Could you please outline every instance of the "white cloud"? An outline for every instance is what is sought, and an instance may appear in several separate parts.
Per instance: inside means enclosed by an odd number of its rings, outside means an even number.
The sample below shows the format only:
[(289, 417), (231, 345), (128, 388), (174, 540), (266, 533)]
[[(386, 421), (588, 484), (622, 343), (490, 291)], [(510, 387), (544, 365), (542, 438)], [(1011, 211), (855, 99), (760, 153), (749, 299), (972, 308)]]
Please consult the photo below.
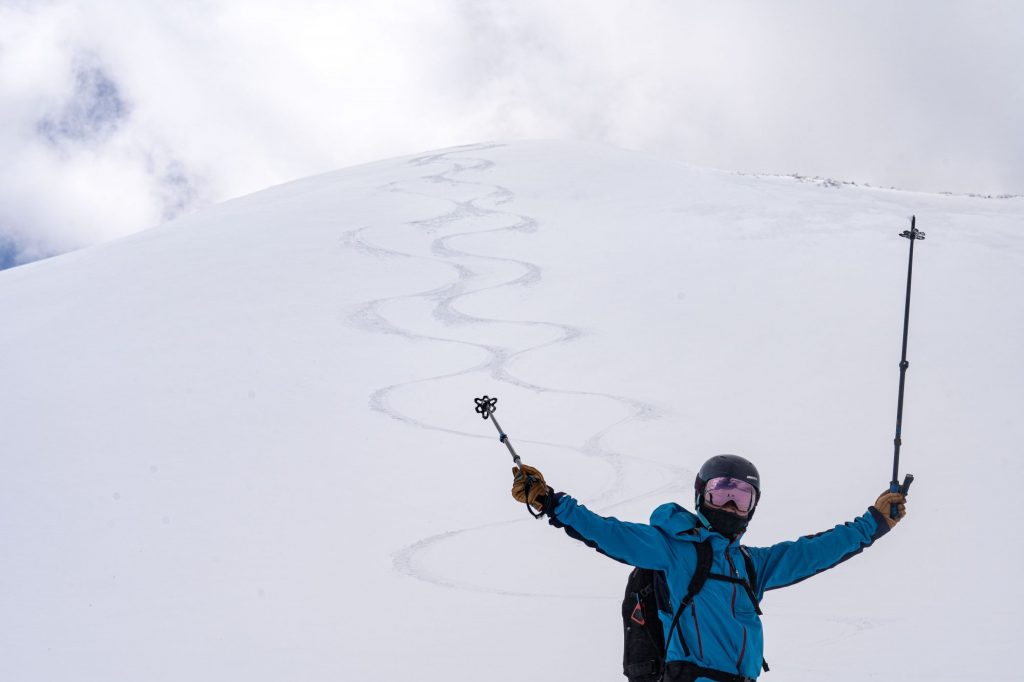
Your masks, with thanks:
[(359, 2), (236, 0), (126, 3), (109, 0), (0, 3), (0, 222), (0, 234), (16, 240), (28, 258), (89, 244), (156, 224), (180, 211), (305, 175), (373, 159), (484, 139), (547, 137), (592, 139), (666, 154), (700, 164), (735, 170), (808, 174), (933, 191), (1024, 192), (1024, 144), (1017, 129), (1024, 107), (1024, 80), (1019, 75), (1022, 5), (1009, 2), (720, 3), (652, 1), (414, 0)]

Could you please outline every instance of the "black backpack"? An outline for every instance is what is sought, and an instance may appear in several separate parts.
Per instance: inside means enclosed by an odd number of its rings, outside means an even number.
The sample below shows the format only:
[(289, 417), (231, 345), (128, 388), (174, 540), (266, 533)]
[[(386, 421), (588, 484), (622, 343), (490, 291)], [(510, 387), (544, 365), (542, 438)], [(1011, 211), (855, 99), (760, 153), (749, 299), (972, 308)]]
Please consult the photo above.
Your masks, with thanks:
[[(628, 578), (622, 609), (624, 640), (623, 674), (632, 682), (658, 682), (663, 674), (667, 649), (659, 611), (667, 614), (672, 612), (664, 573), (635, 567)], [(740, 547), (750, 582), (731, 576), (711, 573), (712, 551), (710, 540), (694, 544), (697, 554), (697, 564), (686, 594), (675, 612), (669, 632), (678, 636), (687, 657), (691, 654), (678, 623), (683, 612), (693, 601), (709, 578), (735, 583), (745, 588), (759, 616), (761, 612), (756, 596), (756, 573), (752, 560), (745, 548)], [(766, 662), (763, 667), (768, 670)]]

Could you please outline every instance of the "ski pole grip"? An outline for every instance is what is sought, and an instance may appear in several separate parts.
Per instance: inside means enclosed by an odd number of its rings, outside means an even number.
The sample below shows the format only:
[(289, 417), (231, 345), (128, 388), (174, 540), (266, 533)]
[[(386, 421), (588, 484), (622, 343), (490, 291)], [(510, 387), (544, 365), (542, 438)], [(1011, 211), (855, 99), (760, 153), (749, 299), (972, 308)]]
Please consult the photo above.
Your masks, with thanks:
[[(908, 495), (910, 487), (914, 480), (914, 476), (911, 474), (906, 474), (902, 484), (901, 484), (894, 480), (890, 484), (890, 492), (899, 492), (905, 496)], [(890, 518), (894, 519), (898, 519), (898, 505), (894, 503), (890, 507)]]

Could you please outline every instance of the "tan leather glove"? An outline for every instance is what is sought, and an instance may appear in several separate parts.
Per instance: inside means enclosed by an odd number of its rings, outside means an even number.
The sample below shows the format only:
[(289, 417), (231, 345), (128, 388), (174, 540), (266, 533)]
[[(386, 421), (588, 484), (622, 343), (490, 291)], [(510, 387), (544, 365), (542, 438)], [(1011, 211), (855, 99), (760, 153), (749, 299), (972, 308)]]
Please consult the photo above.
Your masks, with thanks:
[(533, 467), (523, 464), (522, 471), (517, 467), (513, 467), (514, 480), (511, 491), (514, 498), (521, 503), (527, 503), (539, 511), (543, 508), (544, 499), (537, 499), (548, 495), (551, 491), (550, 487), (546, 484), (543, 476), (540, 471)]
[[(902, 493), (886, 491), (881, 494), (873, 505), (882, 515), (885, 519), (890, 529), (894, 528), (897, 523), (906, 515), (906, 498)], [(898, 504), (897, 509), (898, 518), (894, 519), (890, 517), (891, 504)]]

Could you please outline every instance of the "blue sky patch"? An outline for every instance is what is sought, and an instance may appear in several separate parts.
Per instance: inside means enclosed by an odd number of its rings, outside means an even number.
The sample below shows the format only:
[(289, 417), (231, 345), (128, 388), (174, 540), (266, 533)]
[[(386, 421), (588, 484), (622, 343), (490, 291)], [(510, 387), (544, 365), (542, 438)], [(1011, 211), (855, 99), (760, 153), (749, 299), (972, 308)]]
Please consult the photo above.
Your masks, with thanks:
[(88, 142), (107, 138), (129, 114), (129, 108), (116, 83), (103, 69), (96, 66), (81, 66), (76, 69), (74, 92), (58, 114), (44, 117), (37, 122), (36, 131), (53, 144), (58, 145), (68, 142)]
[(20, 264), (18, 258), (19, 250), (12, 239), (0, 234), (0, 270), (8, 269)]
[(165, 221), (172, 220), (192, 207), (198, 199), (198, 190), (183, 164), (178, 161), (172, 161), (165, 168), (159, 179), (161, 206), (161, 218)]

